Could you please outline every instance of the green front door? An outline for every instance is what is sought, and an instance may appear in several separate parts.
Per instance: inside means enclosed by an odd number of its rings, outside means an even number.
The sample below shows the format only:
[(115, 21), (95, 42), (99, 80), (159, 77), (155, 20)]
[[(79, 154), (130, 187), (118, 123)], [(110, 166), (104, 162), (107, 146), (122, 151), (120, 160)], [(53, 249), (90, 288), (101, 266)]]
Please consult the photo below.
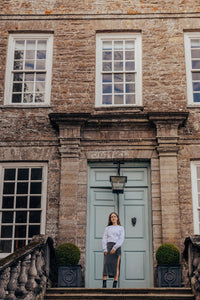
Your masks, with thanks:
[[(111, 163), (103, 164), (89, 164), (87, 219), (87, 239), (86, 262), (86, 287), (102, 287), (103, 254), (101, 245), (103, 232), (107, 224), (109, 214), (114, 211), (118, 212), (121, 223), (124, 227), (125, 231), (125, 240), (122, 249), (122, 253), (119, 283), (120, 287), (151, 287), (153, 283), (152, 244), (151, 227), (151, 207), (149, 187), (149, 164), (143, 163), (125, 163), (121, 165), (120, 175), (127, 176), (127, 182), (123, 193), (118, 196), (112, 193), (110, 177), (117, 175), (117, 165)], [(108, 281), (108, 287), (112, 283)]]

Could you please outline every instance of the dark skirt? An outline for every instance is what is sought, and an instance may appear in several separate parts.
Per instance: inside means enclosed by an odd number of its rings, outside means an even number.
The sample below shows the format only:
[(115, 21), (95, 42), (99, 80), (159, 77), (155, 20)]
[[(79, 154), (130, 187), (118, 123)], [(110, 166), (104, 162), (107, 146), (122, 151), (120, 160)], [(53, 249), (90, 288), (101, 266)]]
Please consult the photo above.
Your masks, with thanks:
[(113, 247), (116, 244), (114, 243), (107, 243), (107, 248), (108, 252), (107, 255), (104, 255), (103, 275), (104, 276), (109, 276), (109, 278), (112, 278), (116, 276), (117, 272), (117, 265), (118, 259), (121, 254), (121, 247), (116, 250), (114, 254), (111, 255), (110, 252)]

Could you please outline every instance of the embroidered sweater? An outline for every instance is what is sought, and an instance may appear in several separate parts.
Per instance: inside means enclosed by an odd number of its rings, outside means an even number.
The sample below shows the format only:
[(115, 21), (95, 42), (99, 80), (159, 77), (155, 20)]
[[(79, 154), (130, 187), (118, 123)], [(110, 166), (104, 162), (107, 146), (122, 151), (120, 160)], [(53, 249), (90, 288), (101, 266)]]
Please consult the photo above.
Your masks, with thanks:
[(112, 242), (116, 244), (113, 247), (113, 248), (115, 251), (123, 244), (124, 238), (124, 230), (123, 226), (117, 225), (109, 225), (111, 226), (107, 226), (105, 229), (102, 240), (102, 247), (104, 252), (107, 252), (107, 244), (108, 242)]

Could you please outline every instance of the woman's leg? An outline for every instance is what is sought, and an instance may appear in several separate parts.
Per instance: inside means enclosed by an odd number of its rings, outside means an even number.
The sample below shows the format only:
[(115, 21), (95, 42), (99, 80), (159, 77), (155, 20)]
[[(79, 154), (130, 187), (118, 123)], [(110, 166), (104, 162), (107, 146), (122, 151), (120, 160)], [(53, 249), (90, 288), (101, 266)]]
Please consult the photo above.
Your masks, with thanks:
[(117, 270), (116, 274), (114, 278), (114, 281), (118, 281), (119, 275), (119, 269), (121, 256), (118, 257), (117, 266)]

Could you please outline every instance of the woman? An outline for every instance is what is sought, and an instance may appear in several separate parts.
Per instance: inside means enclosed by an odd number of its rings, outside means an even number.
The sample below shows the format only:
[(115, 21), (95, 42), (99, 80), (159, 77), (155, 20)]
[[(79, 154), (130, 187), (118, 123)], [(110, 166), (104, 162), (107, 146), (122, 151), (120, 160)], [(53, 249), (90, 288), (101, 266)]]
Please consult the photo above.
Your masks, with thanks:
[(103, 287), (106, 288), (106, 283), (107, 277), (108, 275), (111, 279), (112, 278), (114, 277), (113, 288), (116, 288), (119, 276), (120, 261), (121, 255), (121, 245), (123, 244), (124, 238), (124, 228), (121, 226), (120, 221), (118, 215), (114, 212), (113, 212), (109, 215), (108, 224), (104, 232), (102, 242), (102, 246), (104, 253), (104, 257), (103, 278)]

